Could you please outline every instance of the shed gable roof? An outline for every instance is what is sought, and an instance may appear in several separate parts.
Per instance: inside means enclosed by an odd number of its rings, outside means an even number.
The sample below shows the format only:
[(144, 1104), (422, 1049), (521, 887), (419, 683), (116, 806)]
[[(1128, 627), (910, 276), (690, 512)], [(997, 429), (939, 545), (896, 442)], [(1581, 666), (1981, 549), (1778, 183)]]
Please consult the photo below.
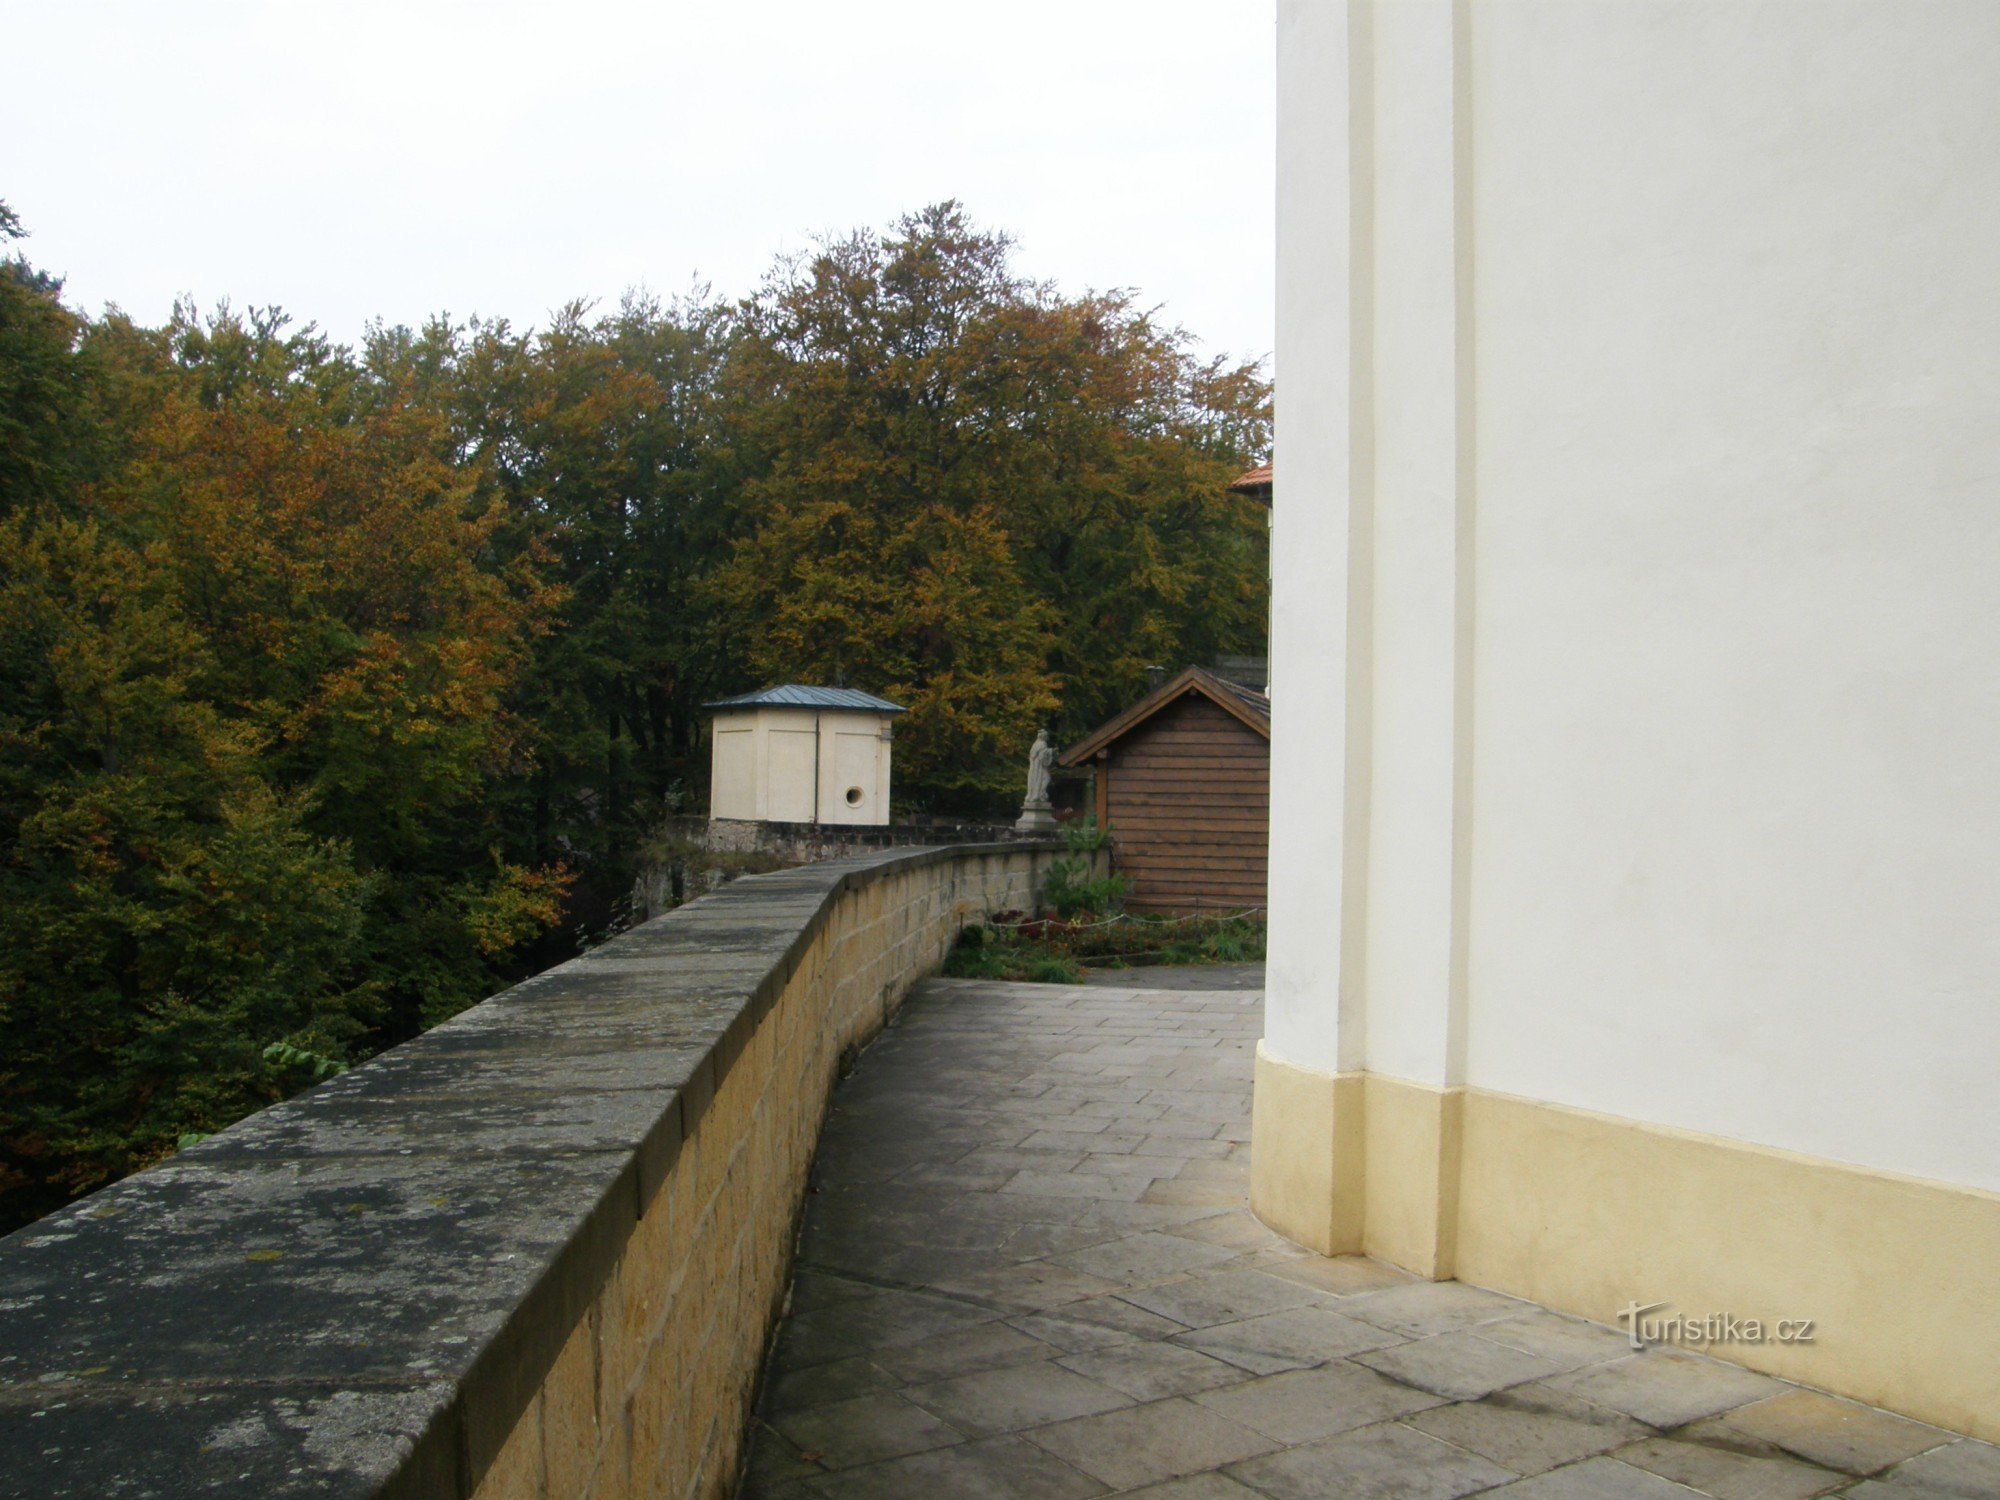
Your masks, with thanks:
[(1265, 739), (1270, 737), (1270, 708), (1267, 696), (1229, 681), (1201, 667), (1191, 666), (1104, 724), (1066, 751), (1058, 763), (1071, 767), (1085, 761), (1186, 696), (1197, 695), (1207, 699)]

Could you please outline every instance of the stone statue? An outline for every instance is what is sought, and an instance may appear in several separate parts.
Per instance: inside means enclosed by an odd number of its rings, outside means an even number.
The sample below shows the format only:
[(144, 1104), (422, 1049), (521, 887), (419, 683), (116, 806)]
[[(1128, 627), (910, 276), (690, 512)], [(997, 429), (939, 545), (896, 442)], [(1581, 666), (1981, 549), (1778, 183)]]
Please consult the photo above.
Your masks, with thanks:
[(1044, 727), (1039, 731), (1030, 753), (1027, 780), (1027, 793), (1021, 816), (1015, 825), (1017, 831), (1025, 833), (1047, 833), (1055, 831), (1058, 826), (1052, 810), (1049, 794), (1051, 776), (1056, 756)]
[(1049, 788), (1055, 753), (1049, 742), (1047, 729), (1039, 730), (1029, 757), (1026, 804), (1031, 805), (1047, 805), (1049, 801)]

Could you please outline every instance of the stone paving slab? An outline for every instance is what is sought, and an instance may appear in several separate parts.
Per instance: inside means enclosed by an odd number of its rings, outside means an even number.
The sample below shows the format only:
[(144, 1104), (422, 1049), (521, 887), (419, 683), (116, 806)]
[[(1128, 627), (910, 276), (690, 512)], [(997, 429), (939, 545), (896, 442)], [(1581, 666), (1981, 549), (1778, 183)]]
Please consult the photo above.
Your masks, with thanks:
[(1138, 990), (1141, 971), (1127, 971), (1116, 988), (935, 981), (920, 987), (838, 1093), (816, 1165), (792, 1299), (760, 1400), (742, 1500), (1062, 1500), (1115, 1494), (1159, 1500), (1448, 1500), (1484, 1494), (1518, 1500), (1780, 1500), (2000, 1500), (2000, 1449), (1679, 1350), (1632, 1351), (1619, 1333), (1472, 1286), (1422, 1282), (1376, 1261), (1314, 1257), (1269, 1232), (1247, 1209), (1251, 1059), (1261, 1028), (1261, 995), (1251, 988)]
[(1730, 1500), (1803, 1500), (1825, 1493), (1827, 1480), (1825, 1470), (1793, 1461), (1781, 1455), (1762, 1456), (1725, 1447), (1658, 1437), (1619, 1450), (1621, 1461), (1689, 1487)]
[[(1453, 1443), (1526, 1477), (1581, 1461), (1614, 1449), (1626, 1450), (1652, 1436), (1652, 1430), (1626, 1415), (1556, 1391), (1503, 1392), (1486, 1399), (1434, 1407), (1409, 1418), (1409, 1425)], [(1650, 1462), (1640, 1466), (1666, 1473)]]
[(1217, 990), (1263, 992), (1265, 966), (1258, 964), (1167, 965), (1133, 967), (1120, 970), (1094, 969), (1086, 973), (1085, 984), (1100, 988), (1160, 991)]

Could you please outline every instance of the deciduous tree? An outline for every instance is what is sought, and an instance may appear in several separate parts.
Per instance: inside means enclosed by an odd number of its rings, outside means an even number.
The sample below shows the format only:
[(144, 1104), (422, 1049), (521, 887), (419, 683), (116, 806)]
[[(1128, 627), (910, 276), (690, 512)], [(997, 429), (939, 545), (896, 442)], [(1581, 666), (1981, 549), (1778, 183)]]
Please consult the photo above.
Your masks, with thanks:
[(511, 707), (535, 637), (551, 628), (556, 598), (524, 560), (497, 567), (491, 552), (505, 514), (478, 499), (473, 475), (454, 459), (446, 417), (389, 389), (362, 398), (354, 371), (306, 340), (285, 360), (277, 326), (222, 317), (173, 329), (174, 381), (159, 399), (114, 502), (117, 519), (166, 573), (208, 652), (199, 690), (262, 737), (264, 766), (277, 786), (306, 796), (310, 829), (342, 841), (371, 882), (363, 973), (385, 998), (384, 1039), (399, 1039), (485, 996), (511, 947), (560, 919), (563, 872), (508, 857), (509, 829), (486, 795), (530, 755), (529, 734)]
[(1195, 361), (1184, 340), (1116, 293), (1070, 298), (1012, 272), (1007, 238), (977, 229), (954, 203), (903, 219), (886, 238), (861, 232), (780, 266), (744, 311), (744, 335), (730, 367), (735, 442), (744, 472), (735, 542), (713, 588), (753, 667), (765, 677), (826, 676), (908, 696), (914, 712), (901, 731), (902, 786), (930, 805), (993, 810), (1018, 793), (1020, 759), (1036, 720), (1052, 715), (1071, 734), (1107, 715), (1143, 686), (1146, 667), (1262, 648), (1266, 563), (1262, 513), (1226, 492), (1227, 481), (1261, 453), (1268, 434), (1268, 389), (1253, 368)]
[(252, 722), (226, 714), (204, 695), (215, 661), (176, 598), (170, 573), (87, 522), (15, 519), (0, 524), (0, 911), (0, 1213), (19, 1218), (167, 1152), (183, 1132), (212, 1130), (283, 1094), (296, 1080), (262, 1054), (277, 1043), (340, 1059), (373, 1019), (381, 983), (360, 978), (365, 909), (375, 884), (357, 872), (346, 844), (312, 831), (308, 796), (280, 791), (264, 772), (265, 734)]

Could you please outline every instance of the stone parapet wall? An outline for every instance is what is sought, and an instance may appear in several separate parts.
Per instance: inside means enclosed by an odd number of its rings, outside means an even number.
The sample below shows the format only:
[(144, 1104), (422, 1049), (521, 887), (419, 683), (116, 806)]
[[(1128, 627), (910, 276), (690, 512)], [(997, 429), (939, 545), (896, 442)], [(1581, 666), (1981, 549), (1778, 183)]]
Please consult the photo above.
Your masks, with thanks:
[(673, 831), (715, 853), (765, 853), (803, 862), (889, 848), (1013, 842), (1019, 838), (1009, 824), (941, 823), (918, 825), (840, 825), (791, 822), (718, 819), (686, 819), (673, 826)]
[(1029, 907), (1058, 846), (1018, 844), (882, 852), (738, 881), (485, 1003), (414, 1041), (0, 1242), (0, 1494), (511, 1497), (721, 1496), (730, 1492), (763, 1346), (784, 1294), (793, 1233), (821, 1120), (842, 1058), (885, 1024), (911, 983), (936, 967), (962, 924), (995, 909)]

